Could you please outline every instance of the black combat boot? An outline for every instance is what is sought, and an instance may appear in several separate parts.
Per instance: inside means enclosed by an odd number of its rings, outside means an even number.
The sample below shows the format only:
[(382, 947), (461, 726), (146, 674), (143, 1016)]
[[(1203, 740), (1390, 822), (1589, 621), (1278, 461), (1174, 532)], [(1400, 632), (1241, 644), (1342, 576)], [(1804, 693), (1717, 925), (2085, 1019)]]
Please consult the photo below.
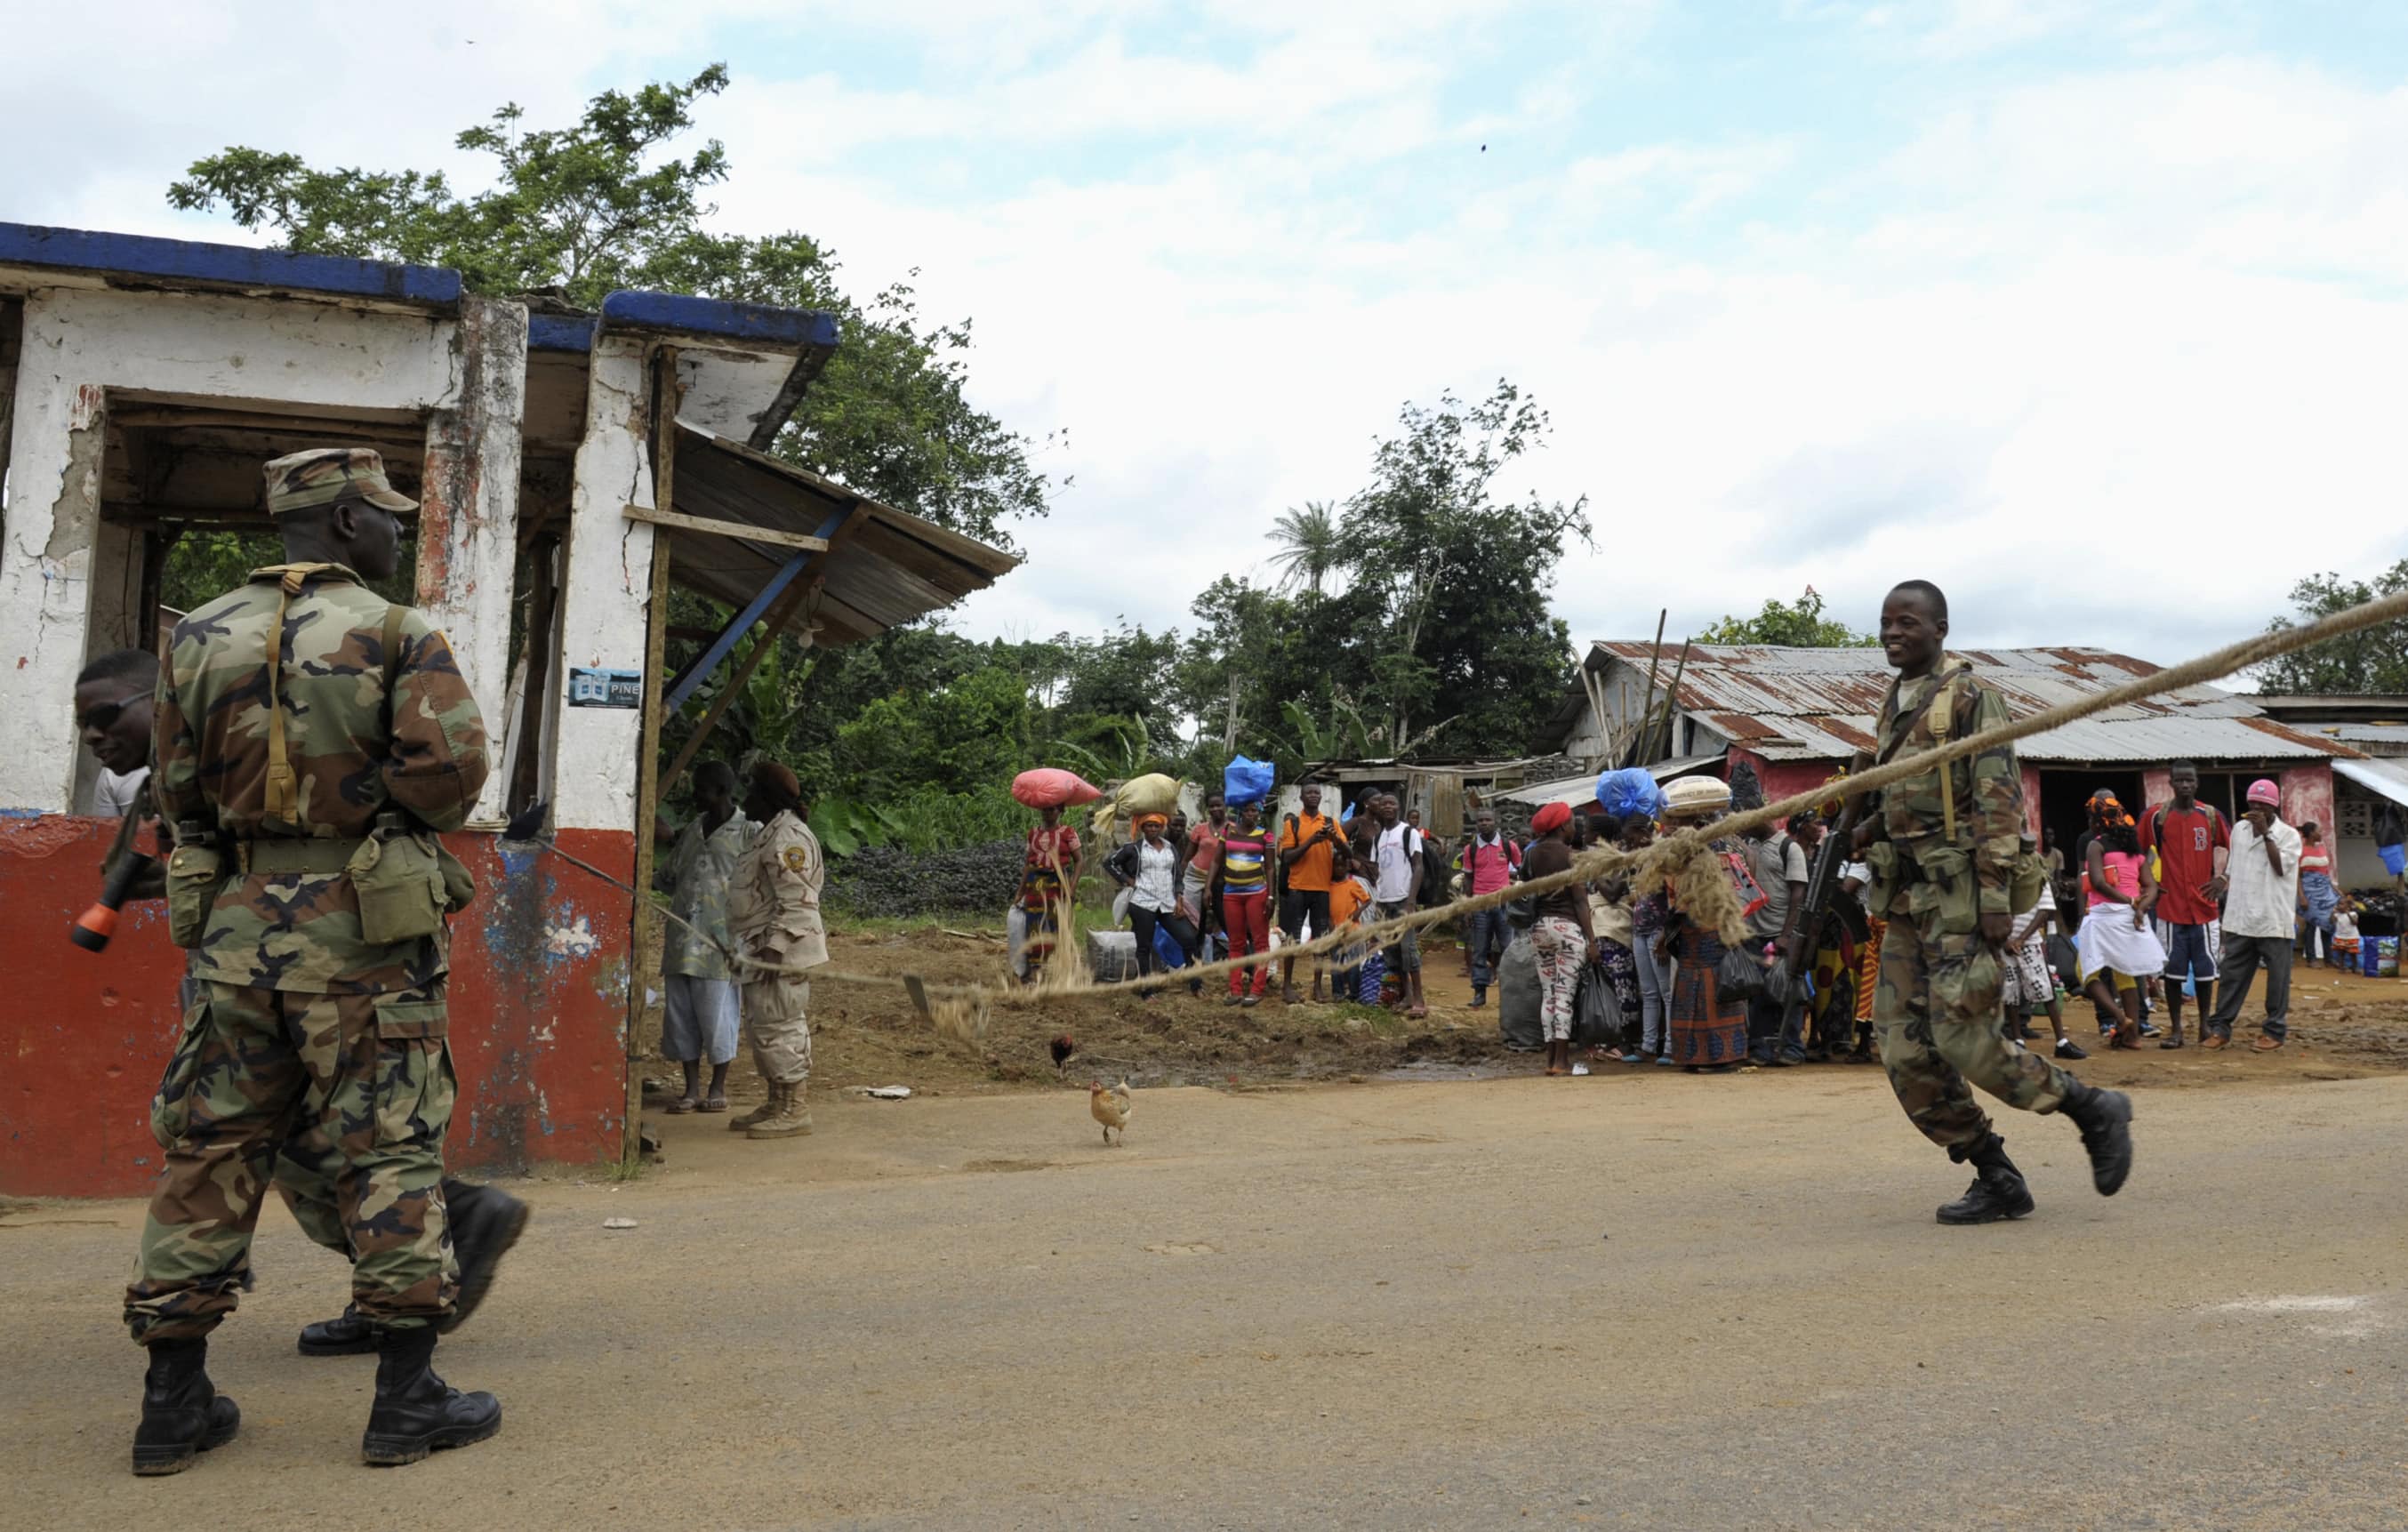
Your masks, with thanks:
[(136, 1475), (170, 1475), (187, 1468), (198, 1453), (209, 1451), (235, 1438), (239, 1426), (239, 1410), (232, 1399), (218, 1396), (205, 1370), (207, 1340), (194, 1339), (150, 1342), (140, 1419), (133, 1445), (132, 1467)]
[(433, 1451), (466, 1445), (491, 1438), (498, 1431), (501, 1411), (497, 1400), (489, 1393), (463, 1393), (447, 1385), (430, 1367), (437, 1337), (432, 1325), (388, 1332), (380, 1349), (374, 1400), (361, 1447), (365, 1463), (392, 1467), (423, 1460)]
[(302, 1355), (327, 1356), (359, 1354), (375, 1352), (379, 1345), (379, 1333), (358, 1315), (355, 1306), (347, 1304), (339, 1316), (306, 1325), (299, 1335), (298, 1349)]
[(2113, 1196), (2120, 1189), (2130, 1172), (2133, 1155), (2129, 1125), (2134, 1115), (2129, 1098), (2121, 1092), (2090, 1087), (2076, 1081), (2059, 1110), (2076, 1123), (2092, 1166), (2095, 1188), (2101, 1196)]
[(487, 1295), (496, 1275), (499, 1260), (519, 1239), (532, 1213), (526, 1203), (494, 1188), (448, 1179), (442, 1183), (448, 1224), (460, 1273), (454, 1310), (437, 1324), (439, 1333), (449, 1334), (464, 1324)]
[(1972, 1163), (1978, 1175), (1962, 1197), (1937, 1210), (1937, 1222), (1947, 1225), (1976, 1224), (2022, 1217), (2033, 1212), (2036, 1204), (2020, 1172), (2005, 1153), (2002, 1139), (1993, 1133), (1966, 1153), (1951, 1149), (1951, 1158)]

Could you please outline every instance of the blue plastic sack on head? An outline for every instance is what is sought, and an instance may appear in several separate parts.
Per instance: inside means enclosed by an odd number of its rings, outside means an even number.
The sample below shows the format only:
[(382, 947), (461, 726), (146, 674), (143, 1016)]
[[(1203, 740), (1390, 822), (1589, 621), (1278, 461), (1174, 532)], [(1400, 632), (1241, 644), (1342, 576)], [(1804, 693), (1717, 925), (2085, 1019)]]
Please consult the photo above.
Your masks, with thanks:
[(1597, 780), (1596, 797), (1603, 812), (1616, 819), (1625, 819), (1642, 813), (1652, 819), (1660, 817), (1665, 805), (1664, 792), (1650, 773), (1641, 768), (1632, 767), (1606, 771)]
[(1275, 766), (1268, 762), (1256, 762), (1241, 755), (1234, 758), (1225, 769), (1225, 801), (1232, 807), (1263, 801), (1271, 791), (1275, 778)]

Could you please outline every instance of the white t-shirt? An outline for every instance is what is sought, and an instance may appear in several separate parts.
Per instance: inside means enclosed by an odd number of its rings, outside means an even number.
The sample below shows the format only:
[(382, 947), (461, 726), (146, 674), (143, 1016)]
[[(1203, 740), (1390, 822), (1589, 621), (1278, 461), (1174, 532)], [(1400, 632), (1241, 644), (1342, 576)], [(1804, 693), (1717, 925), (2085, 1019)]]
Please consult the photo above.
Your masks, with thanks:
[(2231, 825), (2228, 868), (2229, 886), (2222, 925), (2223, 934), (2266, 939), (2294, 937), (2301, 838), (2297, 828), (2279, 821), (2273, 823), (2270, 836), (2285, 869), (2279, 874), (2269, 865), (2263, 841), (2250, 822), (2243, 820)]
[(1375, 845), (1375, 857), (1378, 872), (1375, 899), (1382, 904), (1398, 903), (1407, 899), (1414, 888), (1411, 856), (1424, 850), (1421, 833), (1400, 821), (1398, 824), (1380, 833)]
[(122, 818), (136, 800), (147, 781), (150, 768), (145, 766), (122, 776), (104, 766), (98, 772), (93, 791), (93, 812), (95, 817)]
[(1169, 913), (1177, 904), (1176, 875), (1178, 865), (1177, 848), (1167, 839), (1158, 849), (1141, 838), (1137, 844), (1138, 870), (1130, 899), (1132, 906), (1159, 913)]
[(2043, 917), (2055, 911), (2056, 903), (2053, 895), (2043, 882), (2037, 900), (2032, 909), (2017, 919), (2011, 932), (2011, 940), (2019, 944), (2028, 940), (2038, 927)]

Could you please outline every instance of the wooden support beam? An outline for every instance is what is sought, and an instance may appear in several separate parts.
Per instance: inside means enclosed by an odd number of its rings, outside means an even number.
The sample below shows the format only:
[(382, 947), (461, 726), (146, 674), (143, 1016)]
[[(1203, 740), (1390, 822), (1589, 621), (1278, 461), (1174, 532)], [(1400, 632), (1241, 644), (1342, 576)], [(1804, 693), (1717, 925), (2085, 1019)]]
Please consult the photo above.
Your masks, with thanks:
[[(660, 991), (659, 918), (649, 893), (653, 879), (661, 779), (658, 758), (662, 730), (662, 673), (666, 661), (673, 523), (655, 525), (650, 578), (645, 666), (642, 674), (635, 845), (633, 943), (624, 1038), (625, 1098), (623, 1159), (631, 1167), (639, 1162), (642, 1098), (638, 1037), (649, 996)], [(678, 374), (677, 349), (663, 345), (652, 352), (651, 430), (655, 497), (662, 507), (673, 503), (677, 417), (683, 389)]]
[[(665, 789), (680, 780), (729, 706), (770, 651), (777, 637), (796, 612), (816, 596), (827, 580), (827, 560), (823, 556), (819, 572), (808, 580), (796, 580), (767, 613), (761, 639), (750, 651), (699, 721), (696, 730), (664, 776)], [(870, 516), (867, 508), (857, 500), (844, 521), (830, 533), (826, 542), (830, 550), (840, 548)]]
[(829, 545), (825, 537), (695, 516), (658, 508), (629, 504), (624, 510), (626, 518), (663, 527), (714, 535), (814, 552), (824, 551)]

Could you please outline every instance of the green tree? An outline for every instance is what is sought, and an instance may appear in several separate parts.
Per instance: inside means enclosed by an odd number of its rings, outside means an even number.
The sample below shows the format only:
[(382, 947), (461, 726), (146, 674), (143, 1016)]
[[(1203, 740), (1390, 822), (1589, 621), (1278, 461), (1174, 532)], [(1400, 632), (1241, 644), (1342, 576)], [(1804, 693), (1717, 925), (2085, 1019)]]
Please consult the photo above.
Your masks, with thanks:
[(1325, 502), (1309, 502), (1303, 507), (1283, 512), (1268, 537), (1278, 547), (1270, 564), (1280, 571), (1283, 590), (1308, 590), (1315, 596), (1320, 595), (1326, 577), (1344, 566), (1337, 509)]
[(1370, 692), (1394, 750), (1518, 753), (1558, 699), (1571, 674), (1570, 630), (1548, 612), (1547, 600), (1567, 537), (1590, 538), (1585, 499), (1551, 503), (1535, 494), (1520, 502), (1498, 500), (1493, 490), (1498, 473), (1543, 442), (1549, 417), (1510, 382), (1500, 380), (1487, 399), (1472, 406), (1443, 394), (1435, 408), (1408, 404), (1399, 414), (1403, 432), (1376, 448), (1371, 485), (1348, 501), (1340, 528), (1358, 589), (1376, 592), (1382, 601)]
[(729, 177), (729, 160), (716, 139), (681, 157), (667, 147), (692, 128), (694, 104), (726, 88), (728, 71), (716, 63), (688, 79), (596, 94), (572, 126), (529, 129), (515, 104), (455, 136), (458, 147), (491, 158), (493, 183), (465, 195), (441, 173), (312, 167), (298, 155), (236, 146), (195, 162), (166, 195), (179, 209), (225, 209), (242, 228), (273, 232), (286, 250), (455, 266), (470, 291), (489, 294), (547, 294), (590, 310), (614, 289), (641, 288), (835, 311), (841, 327), (839, 348), (775, 446), (783, 456), (864, 493), (966, 535), (1009, 548), (1012, 523), (1045, 514), (1054, 484), (1031, 462), (1038, 444), (970, 405), (964, 392), (972, 333), (968, 321), (930, 323), (918, 315), (912, 289), (899, 283), (861, 303), (841, 291), (832, 252), (796, 231), (762, 237), (708, 233), (709, 190)]
[(863, 796), (903, 795), (924, 785), (949, 794), (968, 795), (990, 790), (1033, 763), (1029, 733), (1033, 711), (1024, 676), (1005, 666), (986, 666), (934, 691), (899, 692), (870, 703), (837, 730), (836, 755), (840, 777)]
[[(2374, 694), (2408, 695), (2408, 620), (2395, 620), (2272, 660), (2258, 669), (2256, 680), (2261, 692), (2279, 694)], [(2329, 571), (2296, 583), (2290, 594), (2297, 616), (2273, 618), (2267, 631), (2279, 633), (2408, 589), (2408, 559), (2402, 559), (2370, 581), (2347, 580)]]
[(1870, 647), (1878, 643), (1877, 636), (1851, 630), (1844, 623), (1824, 617), (1825, 597), (1810, 584), (1794, 605), (1769, 597), (1758, 613), (1747, 618), (1727, 615), (1696, 635), (1696, 641), (1706, 644), (1814, 648)]

